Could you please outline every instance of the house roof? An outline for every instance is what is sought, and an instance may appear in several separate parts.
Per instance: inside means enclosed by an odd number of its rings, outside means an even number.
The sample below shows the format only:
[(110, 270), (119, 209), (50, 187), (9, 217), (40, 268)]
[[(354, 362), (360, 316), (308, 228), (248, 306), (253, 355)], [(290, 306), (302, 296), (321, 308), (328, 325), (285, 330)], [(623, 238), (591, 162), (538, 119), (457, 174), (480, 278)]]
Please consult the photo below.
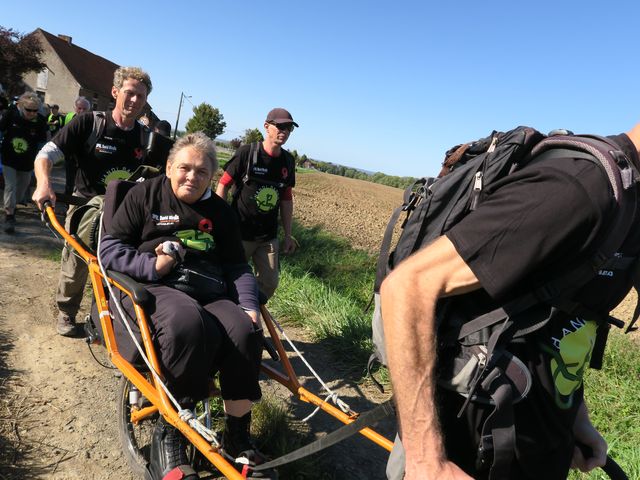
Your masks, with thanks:
[(90, 90), (110, 96), (114, 72), (120, 66), (102, 57), (50, 33), (39, 28), (35, 30), (40, 32), (58, 55), (82, 88)]

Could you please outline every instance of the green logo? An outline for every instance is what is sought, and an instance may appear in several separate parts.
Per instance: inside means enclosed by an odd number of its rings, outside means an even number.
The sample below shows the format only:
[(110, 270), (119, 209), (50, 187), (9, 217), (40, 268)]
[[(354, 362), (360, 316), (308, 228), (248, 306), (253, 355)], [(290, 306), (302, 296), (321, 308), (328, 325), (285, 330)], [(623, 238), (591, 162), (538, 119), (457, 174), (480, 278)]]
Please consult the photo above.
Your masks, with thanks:
[(28, 141), (22, 138), (18, 137), (17, 137), (12, 140), (12, 146), (16, 154), (21, 154), (25, 153), (28, 149), (29, 146)]
[(104, 175), (102, 181), (105, 186), (109, 184), (112, 180), (128, 180), (131, 176), (131, 172), (125, 169), (111, 169)]
[(177, 232), (176, 235), (186, 247), (205, 252), (212, 250), (215, 246), (214, 238), (208, 233), (195, 230), (183, 230)]
[(269, 212), (276, 208), (278, 204), (279, 197), (278, 190), (270, 186), (265, 186), (256, 191), (255, 198), (258, 209), (262, 212)]

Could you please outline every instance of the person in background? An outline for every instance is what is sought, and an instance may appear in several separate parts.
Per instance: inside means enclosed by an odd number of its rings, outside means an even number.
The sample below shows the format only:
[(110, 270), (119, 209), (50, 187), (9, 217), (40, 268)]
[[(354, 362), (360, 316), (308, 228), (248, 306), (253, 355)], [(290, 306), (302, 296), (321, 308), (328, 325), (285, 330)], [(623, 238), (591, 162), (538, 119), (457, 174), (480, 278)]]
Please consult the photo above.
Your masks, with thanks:
[(15, 233), (16, 219), (15, 215), (17, 202), (22, 200), (29, 186), (34, 166), (34, 160), (39, 149), (49, 139), (49, 134), (46, 119), (38, 114), (41, 102), (38, 96), (32, 92), (27, 92), (20, 96), (17, 102), (17, 110), (9, 110), (0, 120), (0, 131), (3, 135), (1, 147), (5, 185), (4, 190), (4, 201), (5, 219), (4, 232)]
[[(75, 157), (78, 161), (78, 170), (73, 187), (76, 195), (86, 198), (104, 194), (108, 182), (115, 179), (126, 179), (143, 163), (146, 143), (143, 127), (136, 119), (146, 104), (152, 85), (149, 75), (138, 67), (120, 67), (114, 74), (112, 90), (115, 105), (112, 111), (95, 113), (106, 122), (103, 131), (89, 152), (86, 143), (94, 128), (95, 115), (90, 112), (80, 113), (61, 129), (56, 136), (41, 149), (36, 158), (35, 169), (37, 184), (33, 199), (40, 209), (45, 201), (51, 201), (54, 205), (56, 199), (50, 177), (53, 164), (69, 157)], [(73, 253), (71, 247), (65, 245), (62, 252), (61, 269), (56, 299), (59, 311), (56, 329), (61, 336), (76, 336), (76, 316), (79, 310), (88, 273), (86, 264)], [(68, 210), (66, 226), (68, 231), (73, 206)]]
[[(0, 95), (0, 120), (9, 109), (9, 101), (4, 95)], [(4, 188), (4, 179), (2, 167), (2, 162), (1, 149), (0, 152), (0, 188)], [(0, 144), (1, 144), (3, 136), (2, 132), (0, 130)]]
[(48, 117), (48, 121), (49, 129), (51, 137), (53, 137), (61, 127), (62, 117), (59, 111), (59, 107), (56, 103), (51, 106), (51, 112)]
[[(282, 148), (297, 125), (288, 111), (282, 108), (274, 108), (268, 113), (264, 125), (266, 136), (264, 142), (241, 146), (225, 166), (225, 171), (218, 184), (216, 194), (226, 200), (231, 186), (235, 187), (231, 205), (239, 216), (245, 253), (248, 259), (252, 259), (256, 276), (261, 293), (268, 299), (273, 295), (277, 287), (279, 278), (279, 255), (280, 247), (277, 235), (279, 215), (284, 232), (282, 251), (286, 254), (295, 252), (296, 244), (291, 232), (293, 213), (293, 200), (292, 189), (295, 185), (295, 161), (289, 152)], [(256, 153), (256, 162), (253, 162), (252, 151)]]

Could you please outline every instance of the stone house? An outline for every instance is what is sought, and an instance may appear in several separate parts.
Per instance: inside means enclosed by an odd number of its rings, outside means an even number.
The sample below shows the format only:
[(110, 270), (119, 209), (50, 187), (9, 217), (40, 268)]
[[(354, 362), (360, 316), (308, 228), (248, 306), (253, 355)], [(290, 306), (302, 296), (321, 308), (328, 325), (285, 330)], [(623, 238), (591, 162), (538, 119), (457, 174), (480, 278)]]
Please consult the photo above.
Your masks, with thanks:
[[(92, 103), (92, 110), (106, 110), (112, 108), (114, 104), (111, 90), (114, 72), (120, 66), (115, 63), (74, 44), (71, 37), (66, 35), (54, 35), (39, 28), (34, 33), (40, 40), (43, 50), (42, 58), (47, 67), (39, 73), (31, 72), (22, 79), (28, 90), (35, 91), (45, 104), (58, 104), (61, 112), (73, 111), (75, 99), (79, 96), (84, 96)], [(145, 111), (151, 111), (148, 104)]]

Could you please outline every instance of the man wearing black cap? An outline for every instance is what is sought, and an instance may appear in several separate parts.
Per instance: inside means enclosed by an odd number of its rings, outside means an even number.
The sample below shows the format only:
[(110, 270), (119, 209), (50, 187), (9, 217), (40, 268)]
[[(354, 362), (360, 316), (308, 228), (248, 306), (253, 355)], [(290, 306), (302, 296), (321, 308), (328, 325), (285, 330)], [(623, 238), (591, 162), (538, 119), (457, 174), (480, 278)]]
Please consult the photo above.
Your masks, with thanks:
[(239, 216), (243, 242), (246, 257), (252, 259), (260, 291), (268, 298), (272, 296), (278, 284), (278, 254), (280, 249), (277, 234), (279, 212), (284, 232), (284, 238), (282, 248), (283, 254), (291, 253), (297, 248), (291, 233), (293, 210), (292, 188), (295, 184), (295, 162), (290, 153), (282, 148), (297, 125), (288, 111), (282, 108), (274, 108), (268, 114), (264, 124), (266, 135), (264, 141), (241, 146), (225, 167), (225, 172), (218, 185), (216, 193), (225, 200), (231, 185), (235, 186), (232, 197), (232, 206)]

